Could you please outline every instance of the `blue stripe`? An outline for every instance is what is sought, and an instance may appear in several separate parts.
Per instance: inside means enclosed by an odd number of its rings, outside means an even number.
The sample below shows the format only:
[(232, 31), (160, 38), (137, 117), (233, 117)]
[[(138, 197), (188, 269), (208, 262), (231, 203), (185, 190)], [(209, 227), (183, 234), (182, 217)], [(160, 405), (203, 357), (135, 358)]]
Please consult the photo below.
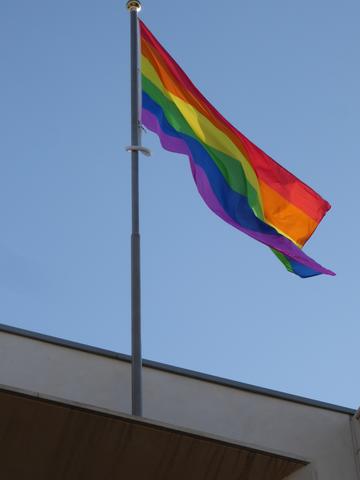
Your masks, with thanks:
[(299, 276), (303, 278), (308, 278), (314, 276), (321, 274), (320, 273), (296, 261), (292, 259), (285, 255), (289, 262), (290, 262), (293, 272), (294, 273)]
[(281, 236), (275, 229), (256, 217), (248, 203), (247, 197), (236, 192), (228, 185), (221, 172), (205, 148), (195, 139), (174, 129), (167, 120), (161, 107), (152, 100), (150, 96), (143, 92), (143, 108), (154, 114), (160, 121), (161, 127), (166, 134), (183, 139), (191, 150), (195, 163), (203, 168), (208, 178), (214, 193), (227, 214), (236, 222), (244, 228), (262, 233)]
[[(285, 238), (275, 230), (275, 229), (256, 217), (248, 203), (247, 197), (231, 189), (216, 164), (202, 144), (195, 139), (174, 129), (167, 119), (160, 105), (155, 102), (144, 90), (142, 93), (142, 107), (156, 116), (161, 126), (161, 128), (167, 135), (183, 139), (186, 143), (193, 156), (193, 161), (204, 170), (214, 193), (224, 210), (240, 227), (264, 234)], [(304, 278), (312, 276), (319, 275), (320, 273), (302, 264), (283, 254), (287, 258), (291, 265), (293, 272), (299, 276)]]

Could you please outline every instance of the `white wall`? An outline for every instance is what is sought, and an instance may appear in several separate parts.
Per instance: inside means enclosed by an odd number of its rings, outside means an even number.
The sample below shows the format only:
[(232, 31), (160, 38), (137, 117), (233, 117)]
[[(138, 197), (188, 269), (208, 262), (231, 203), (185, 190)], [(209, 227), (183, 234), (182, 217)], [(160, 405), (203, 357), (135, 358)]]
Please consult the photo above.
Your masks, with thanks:
[[(151, 368), (144, 368), (144, 416), (149, 418), (219, 436), (258, 448), (308, 460), (312, 465), (288, 478), (292, 480), (359, 480), (355, 458), (355, 451), (360, 445), (359, 421), (352, 419), (350, 415), (271, 397)], [(130, 365), (126, 362), (68, 348), (0, 331), (0, 384), (19, 388), (130, 414)]]

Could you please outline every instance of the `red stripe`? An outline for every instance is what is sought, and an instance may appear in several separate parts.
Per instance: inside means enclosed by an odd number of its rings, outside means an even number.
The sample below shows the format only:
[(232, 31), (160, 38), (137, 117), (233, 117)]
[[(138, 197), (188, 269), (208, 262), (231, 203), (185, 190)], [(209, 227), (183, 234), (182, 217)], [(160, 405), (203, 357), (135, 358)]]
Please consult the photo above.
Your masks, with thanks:
[(181, 87), (189, 91), (199, 99), (203, 103), (205, 108), (210, 110), (212, 114), (228, 128), (236, 136), (240, 143), (239, 147), (254, 169), (260, 181), (264, 182), (277, 192), (289, 202), (295, 205), (309, 215), (310, 217), (319, 222), (331, 205), (310, 187), (304, 183), (275, 161), (247, 138), (227, 121), (207, 100), (193, 84), (184, 72), (148, 29), (142, 21), (140, 21), (141, 37), (155, 49), (165, 63), (169, 71), (178, 82), (181, 82)]

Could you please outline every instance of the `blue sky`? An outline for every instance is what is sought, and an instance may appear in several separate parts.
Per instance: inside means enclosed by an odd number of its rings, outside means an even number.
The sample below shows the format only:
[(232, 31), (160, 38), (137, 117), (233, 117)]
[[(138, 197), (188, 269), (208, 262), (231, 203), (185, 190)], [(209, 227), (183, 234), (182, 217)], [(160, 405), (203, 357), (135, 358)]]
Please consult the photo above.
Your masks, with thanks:
[[(336, 278), (324, 276), (303, 280), (287, 272), (268, 249), (225, 224), (205, 206), (195, 188), (186, 157), (163, 151), (153, 133), (144, 134), (143, 142), (153, 153), (151, 158), (141, 158), (142, 302), (144, 357), (166, 363), (352, 407), (360, 403), (360, 385), (357, 379), (360, 328), (358, 311), (360, 259), (358, 253), (359, 224), (356, 220), (359, 168), (358, 154), (360, 97), (360, 72), (358, 58), (360, 5), (358, 0), (331, 1), (243, 0), (228, 5), (219, 1), (143, 1), (142, 19), (217, 109), (254, 142), (327, 199), (333, 206), (306, 247), (306, 253), (337, 273)], [(130, 143), (129, 112), (129, 17), (121, 0), (44, 1), (2, 0), (0, 4), (0, 168), (0, 322), (126, 353), (130, 351), (129, 237), (130, 233), (130, 157), (123, 148)]]

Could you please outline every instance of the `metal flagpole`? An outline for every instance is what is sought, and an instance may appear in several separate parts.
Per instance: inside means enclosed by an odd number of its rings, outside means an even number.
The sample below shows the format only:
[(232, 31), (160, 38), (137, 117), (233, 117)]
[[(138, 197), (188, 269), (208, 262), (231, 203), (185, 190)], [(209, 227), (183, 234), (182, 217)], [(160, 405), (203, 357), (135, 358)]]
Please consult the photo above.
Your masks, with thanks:
[(140, 93), (139, 86), (139, 62), (138, 39), (138, 13), (141, 9), (141, 5), (139, 1), (127, 1), (127, 8), (130, 13), (131, 68), (131, 146), (126, 149), (131, 152), (131, 176), (132, 198), (132, 223), (131, 246), (131, 322), (132, 356), (131, 372), (132, 384), (132, 414), (138, 416), (142, 416), (142, 364), (141, 341), (141, 301), (140, 278), (140, 243), (139, 220), (139, 180), (138, 163), (139, 151), (149, 155), (148, 150), (141, 147), (141, 143), (139, 110), (140, 102), (139, 97)]

